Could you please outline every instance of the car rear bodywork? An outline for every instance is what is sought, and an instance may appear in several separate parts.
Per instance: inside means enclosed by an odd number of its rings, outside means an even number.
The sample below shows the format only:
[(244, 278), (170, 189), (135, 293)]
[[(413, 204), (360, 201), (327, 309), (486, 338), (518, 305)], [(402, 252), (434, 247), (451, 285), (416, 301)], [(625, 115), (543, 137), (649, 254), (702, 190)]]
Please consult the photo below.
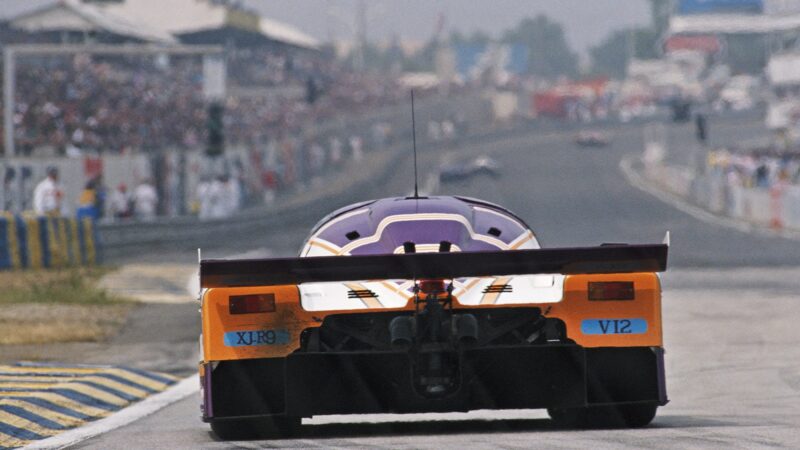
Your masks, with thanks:
[[(442, 236), (436, 235), (417, 242), (386, 243), (399, 251), (350, 252), (346, 257), (335, 256), (327, 239), (329, 256), (236, 261), (214, 260), (201, 262), (203, 336), (200, 368), (203, 419), (214, 424), (257, 418), (295, 418), (334, 414), (444, 412), (483, 409), (547, 408), (553, 411), (579, 411), (594, 407), (641, 405), (653, 408), (666, 404), (661, 316), (661, 286), (656, 272), (665, 269), (667, 245), (622, 245), (560, 249), (538, 249), (535, 240), (525, 248), (450, 252), (455, 245), (469, 247), (476, 237), (439, 241), (439, 251), (417, 252), (416, 246), (431, 245)], [(338, 297), (338, 302), (304, 301), (309, 292)], [(520, 224), (520, 234), (531, 232), (515, 216), (504, 218)], [(326, 228), (323, 224), (308, 240), (320, 239)], [(555, 287), (560, 295), (552, 299)]]

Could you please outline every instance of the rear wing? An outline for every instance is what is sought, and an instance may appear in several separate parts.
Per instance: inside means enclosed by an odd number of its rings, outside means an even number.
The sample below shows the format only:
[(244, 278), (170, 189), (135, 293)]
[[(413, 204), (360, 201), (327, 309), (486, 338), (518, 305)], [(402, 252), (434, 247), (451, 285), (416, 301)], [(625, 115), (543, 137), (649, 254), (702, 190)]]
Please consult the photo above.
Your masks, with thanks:
[(317, 282), (334, 282), (397, 279), (446, 279), (514, 275), (547, 274), (597, 274), (665, 271), (667, 266), (668, 244), (651, 245), (611, 245), (607, 246), (477, 252), (424, 253), (255, 259), (209, 260), (200, 260), (200, 282), (202, 288), (289, 285)]

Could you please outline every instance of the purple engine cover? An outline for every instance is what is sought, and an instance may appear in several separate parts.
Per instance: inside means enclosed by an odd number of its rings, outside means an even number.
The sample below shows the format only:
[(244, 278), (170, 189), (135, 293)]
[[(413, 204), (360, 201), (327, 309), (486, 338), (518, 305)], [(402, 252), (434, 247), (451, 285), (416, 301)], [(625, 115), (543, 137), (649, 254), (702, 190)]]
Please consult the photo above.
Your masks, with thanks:
[(483, 201), (459, 197), (437, 196), (421, 198), (389, 198), (356, 204), (338, 210), (321, 221), (314, 229), (308, 241), (323, 241), (336, 247), (340, 254), (360, 255), (393, 253), (406, 242), (418, 244), (438, 244), (443, 241), (449, 242), (462, 251), (485, 251), (509, 248), (523, 236), (531, 235), (532, 244), (538, 247), (527, 225), (520, 219), (502, 207)]

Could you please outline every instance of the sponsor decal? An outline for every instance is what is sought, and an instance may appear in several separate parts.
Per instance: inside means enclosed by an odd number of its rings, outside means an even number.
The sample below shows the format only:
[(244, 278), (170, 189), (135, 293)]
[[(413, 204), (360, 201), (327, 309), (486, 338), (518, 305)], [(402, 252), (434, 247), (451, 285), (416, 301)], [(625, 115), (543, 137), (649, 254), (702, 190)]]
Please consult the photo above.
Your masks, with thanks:
[(264, 329), (260, 330), (233, 331), (224, 333), (224, 345), (229, 347), (252, 346), (275, 345), (285, 345), (289, 343), (289, 334), (288, 330), (281, 330)]
[(586, 319), (581, 322), (581, 332), (584, 334), (594, 335), (619, 334), (642, 334), (646, 332), (648, 328), (646, 319), (632, 318), (625, 318), (623, 319)]

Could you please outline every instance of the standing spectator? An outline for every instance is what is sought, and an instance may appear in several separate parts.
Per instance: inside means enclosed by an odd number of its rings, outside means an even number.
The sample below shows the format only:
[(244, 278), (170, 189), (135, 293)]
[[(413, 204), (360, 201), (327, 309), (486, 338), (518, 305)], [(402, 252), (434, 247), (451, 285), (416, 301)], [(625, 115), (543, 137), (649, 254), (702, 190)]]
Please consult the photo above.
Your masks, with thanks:
[(428, 122), (428, 138), (434, 141), (439, 141), (441, 138), (441, 128), (439, 123), (432, 120)]
[(324, 148), (318, 143), (315, 140), (311, 145), (309, 151), (309, 165), (312, 185), (317, 186), (321, 181), (319, 178), (323, 171), (326, 157)]
[(755, 172), (755, 186), (759, 188), (765, 188), (769, 187), (769, 170), (767, 164), (762, 161), (758, 166)]
[(134, 191), (133, 195), (134, 205), (134, 211), (137, 218), (144, 221), (150, 221), (154, 220), (156, 213), (156, 208), (158, 201), (158, 194), (149, 179), (145, 179)]
[(342, 151), (343, 145), (341, 141), (338, 137), (335, 136), (330, 138), (330, 160), (333, 166), (337, 166), (341, 163), (342, 159)]
[(125, 219), (130, 217), (132, 212), (132, 200), (127, 190), (127, 187), (125, 183), (120, 183), (116, 189), (111, 194), (109, 205), (111, 215), (116, 219)]
[(455, 138), (456, 134), (455, 130), (455, 126), (453, 122), (447, 119), (445, 119), (441, 124), (442, 136), (444, 140), (451, 141)]
[(349, 141), (352, 153), (352, 158), (354, 162), (359, 162), (363, 157), (363, 142), (360, 136), (354, 135), (350, 137)]
[(96, 220), (100, 217), (103, 205), (102, 180), (101, 176), (99, 175), (90, 180), (86, 185), (80, 196), (77, 212), (78, 218), (89, 217)]
[(698, 141), (703, 145), (705, 145), (707, 141), (707, 124), (706, 119), (704, 114), (697, 114), (695, 119), (696, 133), (696, 137)]
[(227, 176), (223, 175), (219, 175), (209, 186), (206, 194), (207, 196), (209, 214), (205, 217), (212, 219), (217, 219), (227, 217), (229, 207), (227, 203), (229, 199), (228, 192), (226, 188)]
[(19, 188), (16, 176), (16, 171), (14, 167), (6, 167), (3, 183), (3, 188), (2, 192), (3, 196), (2, 209), (14, 213), (19, 212), (17, 203), (19, 192)]
[(239, 210), (241, 203), (241, 186), (239, 180), (226, 174), (222, 177), (223, 199), (223, 204), (225, 207), (224, 217), (229, 217)]
[(209, 176), (202, 175), (196, 189), (196, 197), (198, 216), (201, 219), (206, 219), (211, 217), (212, 202), (211, 195), (211, 187), (212, 183)]
[(57, 167), (51, 166), (47, 168), (47, 177), (39, 183), (34, 190), (33, 201), (33, 206), (34, 212), (38, 215), (58, 216), (61, 212), (62, 204), (63, 192), (58, 181), (59, 174)]

